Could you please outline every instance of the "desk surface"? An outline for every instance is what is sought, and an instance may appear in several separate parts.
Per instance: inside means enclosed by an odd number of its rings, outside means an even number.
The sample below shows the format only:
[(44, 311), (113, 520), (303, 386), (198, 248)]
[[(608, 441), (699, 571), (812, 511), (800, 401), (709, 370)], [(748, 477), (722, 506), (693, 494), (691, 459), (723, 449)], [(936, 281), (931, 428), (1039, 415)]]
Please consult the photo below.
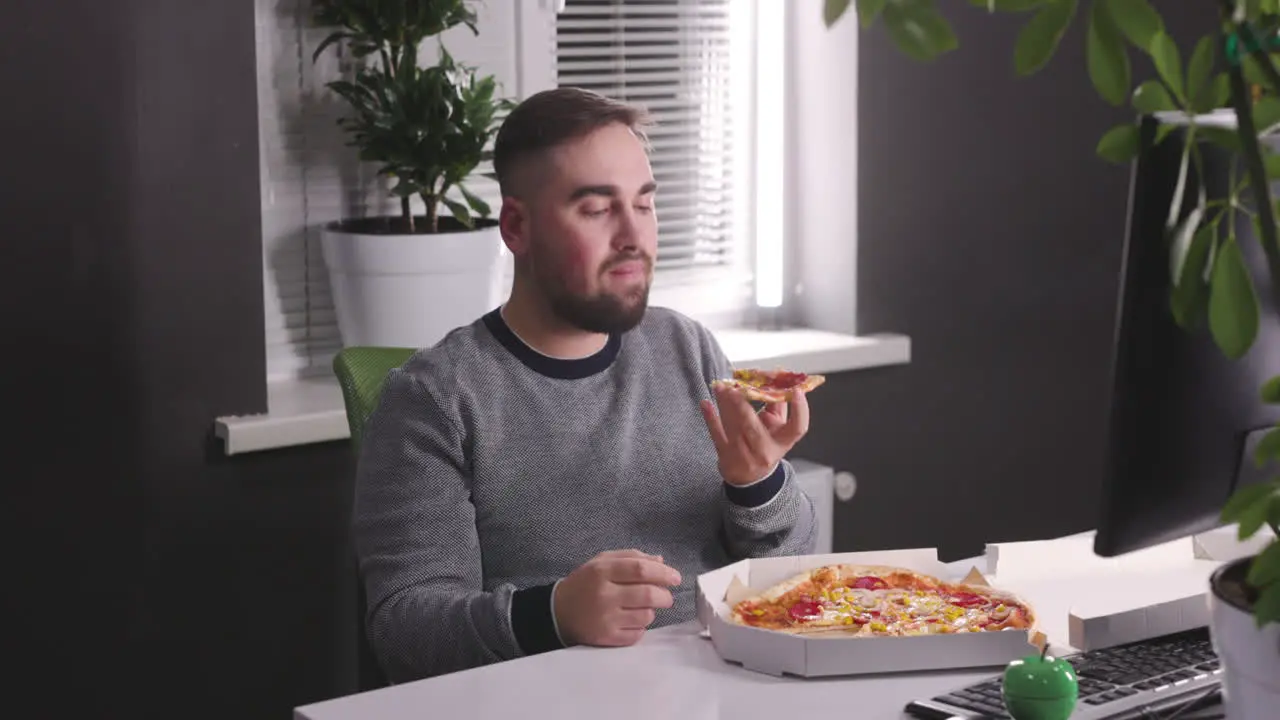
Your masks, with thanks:
[[(724, 661), (696, 622), (650, 631), (637, 645), (626, 648), (572, 648), (300, 707), (295, 711), (297, 720), (420, 720), (424, 717), (455, 716), (478, 719), (532, 717), (565, 720), (617, 720), (665, 718), (755, 720), (808, 717), (855, 717), (869, 720), (907, 718), (902, 708), (913, 699), (932, 697), (999, 672), (1003, 668), (815, 679), (767, 676)], [(1070, 606), (1105, 593), (1105, 583), (1088, 583), (1090, 572), (1053, 577), (1029, 577), (1002, 583), (1028, 598), (1035, 605), (1054, 652), (1066, 652)], [(955, 564), (970, 567), (975, 559)]]

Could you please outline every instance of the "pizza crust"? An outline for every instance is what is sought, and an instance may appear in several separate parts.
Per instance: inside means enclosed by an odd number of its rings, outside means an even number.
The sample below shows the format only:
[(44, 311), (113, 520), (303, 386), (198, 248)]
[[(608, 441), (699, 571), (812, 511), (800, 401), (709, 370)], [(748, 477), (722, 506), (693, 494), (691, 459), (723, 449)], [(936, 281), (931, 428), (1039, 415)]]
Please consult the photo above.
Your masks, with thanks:
[(771, 389), (761, 388), (739, 379), (734, 378), (718, 379), (711, 383), (713, 387), (725, 387), (737, 389), (750, 401), (770, 403), (788, 402), (793, 399), (796, 389), (802, 390), (806, 394), (825, 383), (825, 375), (807, 375), (804, 381), (794, 388), (780, 389)]

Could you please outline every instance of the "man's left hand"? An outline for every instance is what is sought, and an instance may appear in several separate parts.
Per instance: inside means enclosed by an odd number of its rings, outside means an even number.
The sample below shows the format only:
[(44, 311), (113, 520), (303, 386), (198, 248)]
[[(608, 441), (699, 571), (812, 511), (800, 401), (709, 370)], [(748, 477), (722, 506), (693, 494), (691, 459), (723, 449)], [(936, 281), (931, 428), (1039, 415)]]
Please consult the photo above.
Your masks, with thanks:
[(717, 401), (705, 400), (700, 405), (717, 452), (720, 472), (726, 483), (737, 486), (748, 485), (767, 477), (786, 454), (807, 433), (809, 421), (809, 409), (803, 392), (797, 391), (789, 403), (770, 403), (758, 414), (739, 390), (718, 386), (714, 390)]

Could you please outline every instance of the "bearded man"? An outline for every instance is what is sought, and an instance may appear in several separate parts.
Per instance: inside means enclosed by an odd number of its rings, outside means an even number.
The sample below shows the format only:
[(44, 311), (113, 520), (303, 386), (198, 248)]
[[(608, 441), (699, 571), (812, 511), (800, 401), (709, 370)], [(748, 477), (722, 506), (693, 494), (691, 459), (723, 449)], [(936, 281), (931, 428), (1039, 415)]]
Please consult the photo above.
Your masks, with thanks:
[(388, 376), (380, 403), (366, 426), (356, 482), (354, 537), (368, 609), (369, 642), (389, 680), (399, 683), (576, 645), (623, 646), (639, 642), (646, 630), (695, 618), (695, 576), (742, 558), (810, 553), (815, 543), (815, 513), (784, 456), (807, 431), (810, 414), (803, 394), (757, 413), (739, 392), (710, 388), (733, 371), (710, 331), (671, 309), (647, 307), (658, 237), (655, 178), (648, 158), (648, 118), (642, 110), (581, 89), (561, 88), (533, 95), (511, 112), (496, 138), (494, 163), (503, 198), (498, 222), (516, 270), (507, 302), (418, 353)]

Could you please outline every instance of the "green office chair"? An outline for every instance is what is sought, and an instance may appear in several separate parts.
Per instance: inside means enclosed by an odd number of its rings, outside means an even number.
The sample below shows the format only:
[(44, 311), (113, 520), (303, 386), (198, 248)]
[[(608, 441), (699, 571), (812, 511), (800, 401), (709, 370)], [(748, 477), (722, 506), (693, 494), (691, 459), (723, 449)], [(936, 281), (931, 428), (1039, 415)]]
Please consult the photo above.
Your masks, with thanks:
[(416, 350), (408, 348), (374, 347), (349, 347), (340, 351), (334, 358), (333, 367), (342, 389), (353, 449), (358, 454), (364, 426), (369, 416), (377, 406), (385, 380), (389, 372), (405, 363)]
[[(349, 347), (340, 351), (334, 358), (333, 369), (341, 385), (354, 455), (358, 458), (364, 426), (370, 415), (377, 406), (388, 373), (408, 360), (416, 350), (405, 348), (370, 347)], [(357, 680), (359, 692), (387, 686), (389, 682), (377, 660), (368, 641), (365, 617), (367, 605), (364, 587), (353, 558), (357, 592)]]

